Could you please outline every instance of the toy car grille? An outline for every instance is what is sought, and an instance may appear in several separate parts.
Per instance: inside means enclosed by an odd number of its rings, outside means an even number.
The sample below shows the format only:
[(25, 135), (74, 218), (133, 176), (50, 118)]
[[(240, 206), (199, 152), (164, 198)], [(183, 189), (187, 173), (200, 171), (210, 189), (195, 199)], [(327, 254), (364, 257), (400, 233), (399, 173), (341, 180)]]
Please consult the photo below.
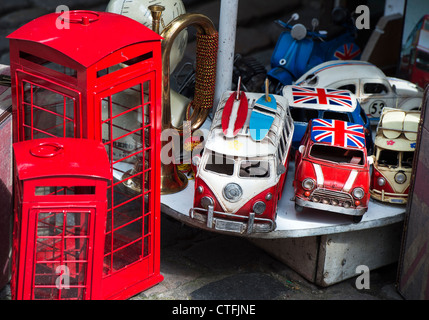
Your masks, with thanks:
[(346, 204), (346, 206), (351, 206), (349, 205), (353, 204), (353, 199), (351, 195), (347, 193), (339, 191), (335, 191), (326, 189), (319, 188), (314, 191), (310, 197), (311, 200), (315, 202), (322, 202), (331, 204), (342, 205)]

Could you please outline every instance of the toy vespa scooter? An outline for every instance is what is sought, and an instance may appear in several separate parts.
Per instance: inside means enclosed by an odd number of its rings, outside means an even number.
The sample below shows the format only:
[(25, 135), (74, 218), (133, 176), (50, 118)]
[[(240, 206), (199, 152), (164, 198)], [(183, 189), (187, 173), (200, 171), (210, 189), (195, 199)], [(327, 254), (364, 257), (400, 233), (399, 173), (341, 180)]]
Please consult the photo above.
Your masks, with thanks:
[(340, 8), (336, 8), (332, 13), (335, 24), (342, 24), (342, 32), (338, 35), (332, 38), (326, 31), (314, 31), (320, 22), (316, 19), (312, 19), (312, 30), (307, 29), (303, 24), (299, 23), (292, 25), (289, 22), (299, 20), (299, 15), (295, 12), (287, 23), (278, 20), (274, 21), (286, 30), (279, 37), (271, 58), (271, 65), (272, 69), (268, 72), (268, 76), (272, 84), (271, 89), (274, 93), (278, 93), (284, 85), (290, 85), (300, 76), (313, 67), (323, 62), (331, 60), (348, 60), (359, 59), (361, 54), (361, 50), (354, 40), (356, 31), (352, 18)]

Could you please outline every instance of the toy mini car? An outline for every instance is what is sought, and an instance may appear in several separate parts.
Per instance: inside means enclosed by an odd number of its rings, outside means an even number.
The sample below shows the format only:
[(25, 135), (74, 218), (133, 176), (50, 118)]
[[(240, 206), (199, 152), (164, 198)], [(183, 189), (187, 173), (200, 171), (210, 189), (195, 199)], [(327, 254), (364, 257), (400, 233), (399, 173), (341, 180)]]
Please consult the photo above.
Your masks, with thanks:
[(362, 125), (365, 129), (365, 135), (368, 154), (372, 153), (373, 142), (370, 121), (361, 107), (354, 94), (347, 90), (343, 90), (315, 87), (286, 86), (283, 89), (283, 95), (287, 98), (295, 127), (292, 142), (292, 146), (296, 151), (300, 144), (302, 138), (306, 130), (309, 120), (316, 118), (341, 120)]
[(419, 111), (405, 111), (389, 108), (384, 108), (381, 117), (376, 133), (375, 144), (375, 153), (374, 168), (371, 180), (370, 193), (373, 198), (385, 202), (403, 204), (407, 203), (414, 155), (420, 115)]
[[(276, 226), (275, 221), (278, 201), (281, 197), (287, 173), (290, 149), (294, 127), (286, 99), (282, 96), (276, 95), (269, 95), (271, 103), (275, 105), (275, 110), (265, 107), (259, 103), (266, 94), (256, 93), (246, 93), (248, 105), (244, 116), (246, 120), (240, 130), (230, 135), (231, 120), (226, 131), (222, 130), (223, 114), (227, 113), (225, 105), (233, 92), (226, 92), (221, 99), (213, 120), (201, 157), (193, 157), (193, 163), (196, 167), (194, 202), (193, 206), (190, 210), (190, 216), (210, 229), (226, 232), (247, 234), (273, 231)], [(259, 132), (255, 135), (252, 126), (252, 114), (272, 119), (272, 124), (268, 127), (265, 135), (259, 136)], [(230, 119), (238, 118), (233, 110)], [(264, 121), (258, 121), (257, 125), (263, 124)]]
[(294, 185), (295, 197), (295, 208), (299, 213), (305, 207), (329, 211), (353, 216), (354, 222), (359, 222), (368, 208), (370, 176), (370, 161), (368, 161), (365, 145), (365, 139), (364, 128), (360, 125), (337, 120), (313, 119), (309, 123), (300, 147), (296, 153)]
[(322, 87), (327, 87), (341, 89), (346, 89), (354, 93), (371, 122), (377, 123), (380, 117), (381, 111), (384, 107), (398, 108), (404, 110), (419, 110), (423, 96), (423, 90), (414, 84), (408, 81), (390, 77), (386, 77), (384, 73), (378, 68), (369, 62), (352, 60), (350, 61), (331, 61), (323, 63), (310, 70), (299, 78), (294, 84), (301, 86)]

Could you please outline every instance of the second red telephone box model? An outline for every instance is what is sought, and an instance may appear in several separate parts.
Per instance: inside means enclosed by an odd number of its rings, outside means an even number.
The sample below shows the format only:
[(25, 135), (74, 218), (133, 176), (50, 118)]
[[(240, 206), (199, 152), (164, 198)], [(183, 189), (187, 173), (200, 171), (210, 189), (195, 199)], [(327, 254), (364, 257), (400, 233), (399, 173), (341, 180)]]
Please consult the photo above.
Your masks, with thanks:
[[(111, 175), (109, 162), (103, 146), (100, 142), (94, 140), (66, 138), (49, 138), (14, 143), (15, 166), (15, 204), (11, 290), (13, 299), (24, 300), (102, 299), (101, 283), (103, 263), (104, 235), (107, 205), (106, 188)], [(86, 157), (89, 152), (92, 156)]]

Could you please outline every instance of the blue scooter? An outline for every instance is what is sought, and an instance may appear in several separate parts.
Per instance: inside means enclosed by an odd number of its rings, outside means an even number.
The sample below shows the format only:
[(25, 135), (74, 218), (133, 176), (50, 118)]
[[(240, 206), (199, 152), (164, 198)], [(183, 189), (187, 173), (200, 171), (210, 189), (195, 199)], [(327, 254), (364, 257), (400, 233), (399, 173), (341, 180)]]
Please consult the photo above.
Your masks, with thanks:
[[(287, 23), (277, 20), (275, 22), (286, 29), (279, 37), (271, 58), (271, 69), (267, 74), (271, 82), (271, 90), (275, 93), (280, 93), (283, 86), (291, 84), (308, 70), (321, 63), (332, 60), (347, 60), (360, 59), (361, 51), (359, 47), (355, 42), (356, 29), (351, 19), (346, 19), (346, 17), (341, 11), (340, 13), (344, 15), (341, 18), (344, 31), (338, 35), (329, 39), (326, 31), (314, 31), (318, 24), (318, 19), (312, 19), (312, 30), (307, 29), (304, 25), (299, 23), (294, 25), (289, 24), (293, 20), (299, 20), (299, 15), (294, 13)], [(338, 18), (338, 11), (333, 10), (333, 16)]]

